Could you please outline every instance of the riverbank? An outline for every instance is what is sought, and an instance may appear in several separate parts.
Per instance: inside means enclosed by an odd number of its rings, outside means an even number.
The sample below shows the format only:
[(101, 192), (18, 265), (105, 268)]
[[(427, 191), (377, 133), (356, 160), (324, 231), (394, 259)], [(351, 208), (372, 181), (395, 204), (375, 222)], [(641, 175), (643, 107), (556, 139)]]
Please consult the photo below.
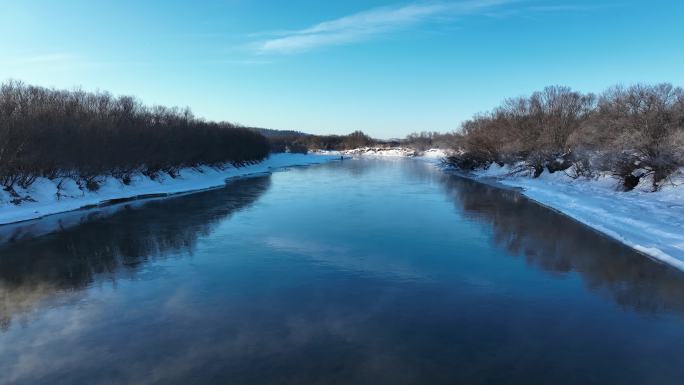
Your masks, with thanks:
[(474, 172), (470, 176), (477, 180), (493, 180), (503, 185), (522, 189), (523, 194), (539, 203), (563, 213), (574, 219), (639, 251), (665, 263), (684, 271), (684, 170), (679, 170), (660, 191), (652, 192), (646, 182), (631, 191), (620, 191), (618, 178), (605, 174), (595, 179), (578, 178), (574, 179), (563, 172), (550, 173), (544, 172), (537, 178), (511, 174), (509, 167), (500, 167), (495, 164), (486, 169)]
[(146, 197), (165, 196), (220, 187), (224, 185), (227, 179), (255, 174), (270, 172), (283, 168), (316, 164), (339, 159), (339, 155), (325, 154), (304, 154), (280, 153), (270, 155), (265, 161), (242, 167), (234, 167), (230, 165), (219, 168), (206, 166), (181, 169), (175, 178), (165, 174), (153, 179), (139, 173), (132, 176), (130, 183), (126, 184), (113, 177), (103, 177), (97, 191), (89, 191), (70, 178), (59, 178), (52, 180), (40, 178), (26, 189), (17, 188), (16, 192), (23, 201), (19, 204), (11, 203), (14, 198), (6, 191), (0, 189), (0, 225), (40, 218), (48, 215), (66, 212), (94, 206), (103, 205), (113, 202)]
[(322, 151), (317, 153), (324, 154), (334, 154), (339, 156), (352, 157), (380, 157), (384, 158), (403, 157), (414, 157), (426, 159), (440, 160), (449, 155), (445, 150), (436, 148), (423, 151), (420, 151), (405, 147), (364, 147), (349, 150), (335, 151)]

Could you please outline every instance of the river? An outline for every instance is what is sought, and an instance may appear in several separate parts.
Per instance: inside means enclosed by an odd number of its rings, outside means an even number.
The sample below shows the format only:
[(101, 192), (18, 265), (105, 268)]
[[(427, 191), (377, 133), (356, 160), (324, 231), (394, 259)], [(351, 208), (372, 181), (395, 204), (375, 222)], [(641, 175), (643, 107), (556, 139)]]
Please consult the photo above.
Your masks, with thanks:
[(132, 202), (95, 210), (67, 213), (0, 229), (0, 384), (395, 384), (681, 384), (684, 377), (684, 273), (654, 261), (566, 217), (526, 199), (520, 193), (448, 175), (422, 162), (410, 159), (366, 160), (342, 161), (236, 180), (220, 189), (164, 199)]

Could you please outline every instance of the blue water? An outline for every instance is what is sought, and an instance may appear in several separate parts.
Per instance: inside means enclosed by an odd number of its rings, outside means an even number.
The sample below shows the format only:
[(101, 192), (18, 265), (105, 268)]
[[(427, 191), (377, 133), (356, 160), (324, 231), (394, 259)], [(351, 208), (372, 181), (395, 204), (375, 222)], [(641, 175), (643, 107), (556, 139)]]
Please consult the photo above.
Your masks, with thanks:
[(653, 261), (513, 192), (445, 174), (414, 160), (349, 160), (234, 181), (223, 189), (167, 199), (125, 204), (99, 210), (67, 214), (0, 230), (0, 306), (0, 384), (594, 384), (684, 384), (684, 274)]

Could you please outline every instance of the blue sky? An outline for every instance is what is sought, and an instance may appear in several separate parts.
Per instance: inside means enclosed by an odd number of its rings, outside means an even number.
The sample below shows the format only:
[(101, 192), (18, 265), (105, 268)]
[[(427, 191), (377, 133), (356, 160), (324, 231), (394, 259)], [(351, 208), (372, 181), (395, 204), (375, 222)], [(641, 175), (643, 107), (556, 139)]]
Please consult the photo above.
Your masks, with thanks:
[(552, 84), (568, 85), (577, 90), (595, 92), (615, 83), (670, 82), (684, 86), (684, 1), (586, 0), (547, 1), (529, 0), (404, 1), (356, 0), (337, 1), (283, 0), (137, 1), (36, 0), (0, 1), (0, 80), (13, 79), (46, 86), (108, 90), (116, 94), (132, 94), (149, 104), (190, 106), (196, 115), (215, 120), (227, 120), (247, 125), (321, 133), (345, 133), (360, 129), (376, 137), (401, 137), (413, 131), (458, 129), (460, 122), (479, 112), (489, 110), (506, 97), (523, 95)]

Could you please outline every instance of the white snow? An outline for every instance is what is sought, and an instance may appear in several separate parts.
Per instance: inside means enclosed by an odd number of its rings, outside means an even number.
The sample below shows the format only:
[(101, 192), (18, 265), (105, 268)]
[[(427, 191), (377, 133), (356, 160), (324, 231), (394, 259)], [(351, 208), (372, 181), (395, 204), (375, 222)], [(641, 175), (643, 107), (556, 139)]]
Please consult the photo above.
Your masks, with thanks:
[(338, 151), (328, 151), (322, 153), (332, 153), (345, 156), (356, 157), (420, 157), (436, 159), (444, 158), (447, 154), (445, 150), (439, 149), (431, 149), (421, 152), (410, 148), (400, 147), (364, 147), (350, 150)]
[(419, 155), (425, 158), (440, 160), (448, 156), (449, 155), (446, 150), (440, 149), (428, 149), (421, 154)]
[(361, 148), (350, 150), (341, 151), (342, 154), (349, 156), (360, 156), (387, 157), (408, 157), (415, 156), (416, 152), (412, 149), (396, 147), (394, 148), (386, 148), (380, 147), (376, 148), (370, 147)]
[(180, 170), (178, 177), (174, 178), (166, 175), (153, 180), (141, 174), (134, 175), (130, 184), (125, 186), (119, 179), (104, 176), (100, 181), (100, 188), (93, 192), (79, 186), (72, 178), (61, 178), (51, 180), (41, 177), (26, 189), (14, 189), (22, 197), (30, 197), (32, 201), (24, 201), (18, 205), (11, 202), (12, 198), (8, 192), (0, 189), (0, 225), (39, 218), (47, 215), (71, 211), (94, 205), (100, 205), (114, 199), (123, 199), (151, 195), (168, 195), (219, 187), (225, 185), (227, 179), (253, 174), (264, 173), (287, 167), (309, 165), (339, 159), (339, 156), (328, 154), (303, 154), (283, 153), (272, 155), (260, 163), (238, 168), (231, 166), (216, 168), (205, 166), (194, 169), (189, 168)]
[(595, 179), (579, 178), (574, 180), (562, 171), (551, 174), (546, 171), (538, 178), (522, 175), (511, 175), (509, 167), (500, 167), (495, 164), (486, 170), (475, 172), (475, 179), (494, 178), (503, 185), (522, 188), (524, 195), (538, 202), (561, 212), (645, 254), (684, 271), (684, 169), (679, 170), (660, 191), (652, 192), (649, 181), (642, 181), (635, 190), (628, 192), (620, 191), (617, 179), (609, 175), (603, 175)]

